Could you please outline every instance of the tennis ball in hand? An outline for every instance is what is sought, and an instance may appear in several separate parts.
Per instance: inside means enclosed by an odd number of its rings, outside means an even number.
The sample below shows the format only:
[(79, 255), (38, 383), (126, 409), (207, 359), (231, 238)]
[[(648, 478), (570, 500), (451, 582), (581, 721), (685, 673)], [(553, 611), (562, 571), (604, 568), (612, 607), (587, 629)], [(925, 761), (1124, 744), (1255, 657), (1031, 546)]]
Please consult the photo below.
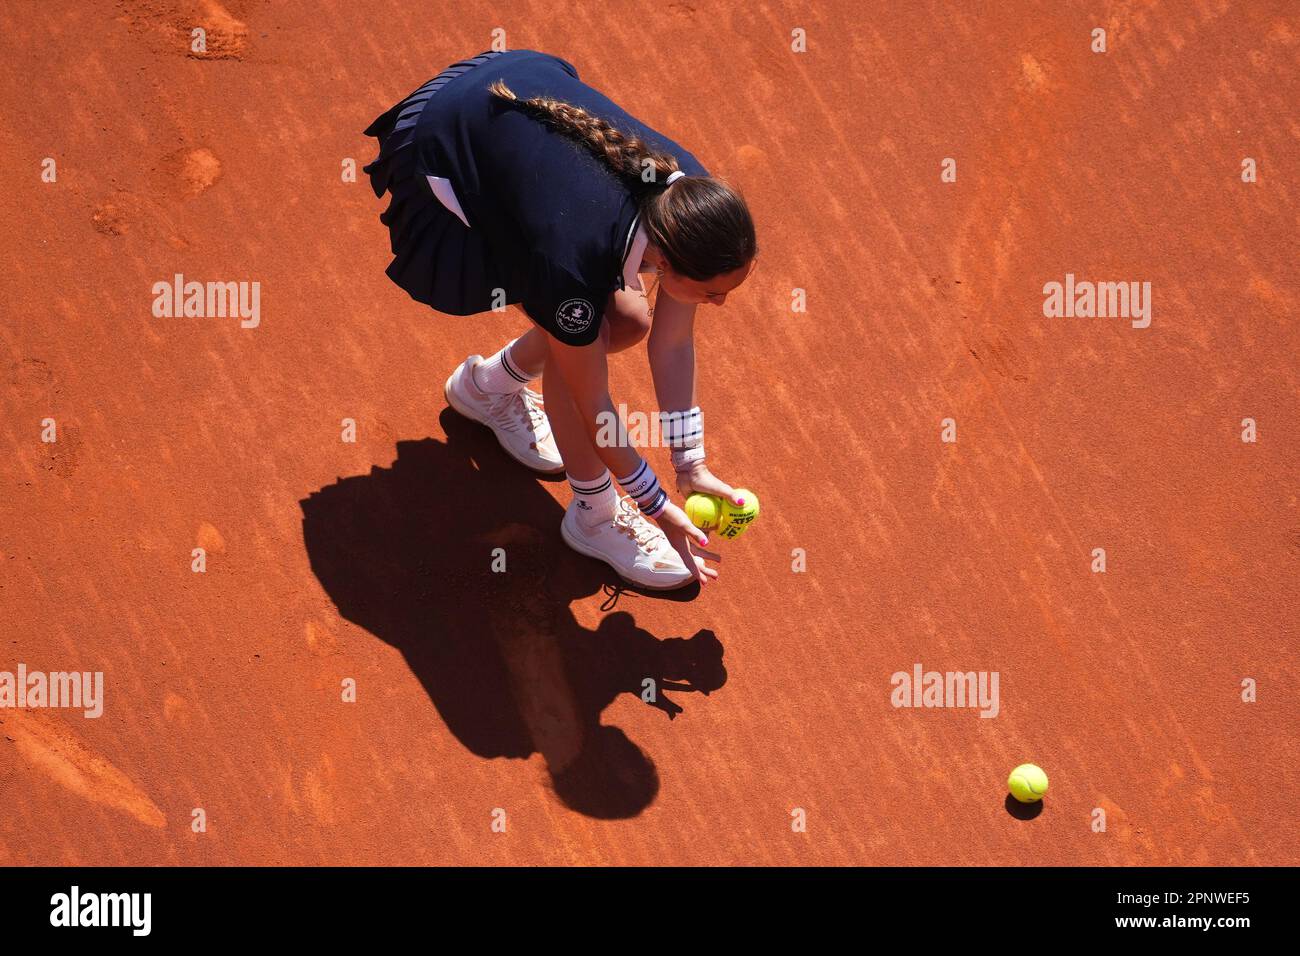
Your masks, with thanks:
[(702, 531), (711, 531), (719, 527), (722, 511), (722, 500), (715, 496), (699, 493), (693, 493), (686, 498), (685, 509), (686, 513), (691, 522)]
[(739, 537), (759, 515), (760, 508), (757, 496), (747, 489), (735, 489), (735, 497), (744, 501), (743, 505), (736, 506), (729, 500), (721, 500), (722, 511), (719, 528), (719, 535), (724, 538), (733, 539)]
[(1016, 767), (1011, 773), (1008, 779), (1008, 789), (1014, 798), (1023, 803), (1032, 803), (1041, 800), (1047, 791), (1048, 787), (1048, 777), (1042, 769), (1033, 764), (1023, 764)]

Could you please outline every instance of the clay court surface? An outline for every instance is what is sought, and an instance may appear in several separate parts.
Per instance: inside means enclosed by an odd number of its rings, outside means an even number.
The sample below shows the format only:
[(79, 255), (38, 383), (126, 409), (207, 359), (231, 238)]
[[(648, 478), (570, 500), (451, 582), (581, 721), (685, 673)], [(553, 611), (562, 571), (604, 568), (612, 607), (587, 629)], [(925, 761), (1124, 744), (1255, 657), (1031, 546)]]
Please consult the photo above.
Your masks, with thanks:
[[(1296, 266), (1300, 19), (1292, 2), (758, 3), (488, 3), (10, 0), (0, 10), (3, 311), (0, 325), (0, 670), (103, 671), (105, 712), (0, 709), (0, 864), (1296, 864), (1298, 468)], [(720, 583), (680, 600), (604, 592), (613, 574), (565, 549), (557, 531), (567, 491), (510, 463), (487, 432), (446, 412), (441, 383), (469, 352), (491, 353), (524, 327), (519, 313), (452, 319), (413, 303), (386, 279), (387, 236), (365, 177), (343, 182), (344, 160), (370, 161), (369, 121), (449, 63), (488, 48), (497, 27), (510, 47), (548, 50), (744, 190), (759, 226), (761, 263), (747, 284), (696, 323), (708, 445), (716, 474), (759, 493), (764, 514), (743, 539), (723, 543)], [(1000, 713), (891, 707), (891, 674), (924, 670), (999, 672)], [(1152, 320), (1043, 317), (1043, 284), (1078, 279), (1151, 282)], [(153, 317), (153, 283), (186, 280), (261, 283), (261, 320)], [(1023, 820), (1004, 805), (1007, 771), (1029, 760), (1052, 777), (1044, 812)], [(613, 359), (611, 395), (634, 410), (655, 408), (643, 350)], [(675, 684), (676, 718), (638, 698), (644, 676)], [(188, 54), (190, 27), (208, 30), (208, 54)], [(491, 548), (507, 551), (508, 574), (489, 573)], [(792, 29), (807, 30), (807, 53), (790, 52)], [(1244, 158), (1258, 163), (1258, 183), (1241, 182)]]

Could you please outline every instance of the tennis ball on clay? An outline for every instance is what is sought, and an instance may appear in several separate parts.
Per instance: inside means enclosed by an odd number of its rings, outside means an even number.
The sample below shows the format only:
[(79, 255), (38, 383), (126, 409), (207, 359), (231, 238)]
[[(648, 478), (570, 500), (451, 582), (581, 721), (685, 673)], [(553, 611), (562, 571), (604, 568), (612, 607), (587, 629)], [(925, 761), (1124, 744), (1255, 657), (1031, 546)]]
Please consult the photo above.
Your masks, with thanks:
[(686, 498), (685, 510), (690, 521), (699, 529), (707, 532), (716, 529), (719, 525), (722, 513), (722, 500), (715, 496), (699, 493), (693, 493)]
[(1023, 764), (1016, 767), (1009, 776), (1007, 785), (1010, 792), (1015, 799), (1023, 803), (1032, 803), (1041, 800), (1047, 791), (1048, 787), (1048, 778), (1045, 772), (1039, 767), (1033, 764)]
[(743, 500), (744, 504), (739, 506), (733, 504), (728, 500), (721, 500), (722, 513), (719, 528), (719, 535), (724, 538), (733, 539), (739, 537), (753, 522), (758, 517), (760, 510), (758, 498), (753, 492), (743, 488), (734, 490), (738, 499)]

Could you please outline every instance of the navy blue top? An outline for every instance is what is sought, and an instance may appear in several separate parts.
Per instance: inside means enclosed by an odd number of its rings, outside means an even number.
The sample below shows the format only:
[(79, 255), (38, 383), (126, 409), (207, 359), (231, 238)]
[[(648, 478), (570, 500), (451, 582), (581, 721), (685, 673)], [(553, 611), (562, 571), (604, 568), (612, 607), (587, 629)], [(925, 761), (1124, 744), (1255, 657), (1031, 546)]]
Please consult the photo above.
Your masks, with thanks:
[(588, 110), (621, 131), (644, 138), (653, 148), (674, 156), (687, 176), (709, 176), (708, 171), (683, 147), (636, 119), (596, 90), (581, 82), (575, 68), (563, 59), (537, 51), (519, 50), (506, 52), (449, 83), (428, 102), (419, 120), (415, 141), (428, 174), (450, 180), (472, 230), (481, 230), (511, 281), (511, 301), (520, 301), (528, 315), (562, 341), (579, 346), (596, 340), (607, 296), (623, 286), (623, 265), (638, 212), (632, 188), (584, 146), (514, 105), (491, 96), (487, 87), (502, 78), (521, 100), (545, 94)]

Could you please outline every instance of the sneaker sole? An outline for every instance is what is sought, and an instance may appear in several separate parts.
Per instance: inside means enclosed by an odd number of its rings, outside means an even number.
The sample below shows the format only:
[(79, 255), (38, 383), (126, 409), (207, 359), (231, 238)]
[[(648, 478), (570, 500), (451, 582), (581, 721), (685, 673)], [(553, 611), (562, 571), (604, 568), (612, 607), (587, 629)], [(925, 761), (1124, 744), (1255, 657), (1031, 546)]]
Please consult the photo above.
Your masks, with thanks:
[(561, 534), (564, 541), (570, 548), (583, 555), (602, 562), (614, 570), (620, 578), (633, 586), (649, 590), (664, 591), (676, 590), (689, 585), (695, 580), (693, 575), (687, 577), (684, 581), (674, 584), (648, 584), (633, 580), (622, 573), (608, 558), (596, 551), (585, 547), (570, 535), (566, 524), (561, 522)]
[(500, 446), (512, 459), (531, 470), (542, 474), (551, 475), (564, 473), (564, 467), (563, 463), (551, 469), (541, 467), (519, 456), (502, 441), (490, 424), (473, 414), (471, 410), (461, 406), (454, 397), (451, 387), (451, 376), (444, 385), (444, 396), (449, 406), (462, 416), (489, 429), (497, 439)]

